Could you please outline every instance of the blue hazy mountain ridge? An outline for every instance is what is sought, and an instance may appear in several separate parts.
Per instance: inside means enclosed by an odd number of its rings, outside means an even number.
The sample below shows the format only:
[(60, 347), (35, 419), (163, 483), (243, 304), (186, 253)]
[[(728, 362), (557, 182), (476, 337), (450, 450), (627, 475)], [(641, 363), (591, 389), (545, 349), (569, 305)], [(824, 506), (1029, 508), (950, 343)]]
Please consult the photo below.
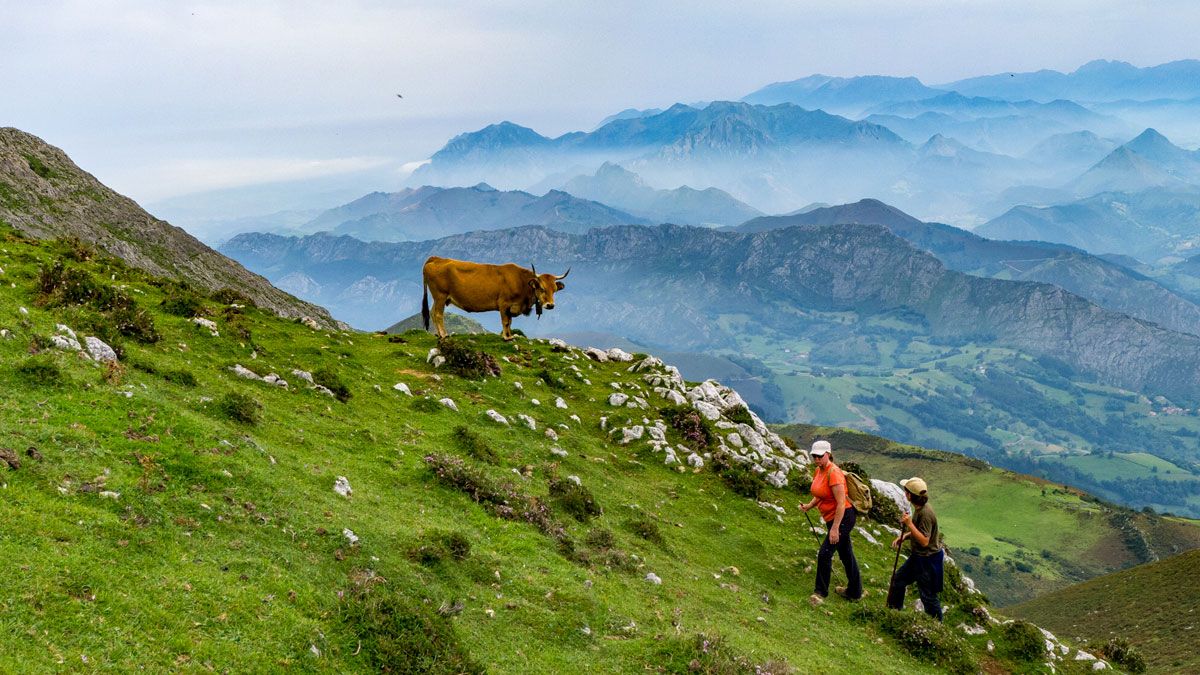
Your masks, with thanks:
[(911, 244), (935, 256), (950, 269), (979, 276), (1054, 284), (1110, 310), (1155, 323), (1175, 331), (1200, 335), (1200, 305), (1140, 273), (1070, 246), (1034, 241), (1002, 241), (989, 239), (949, 225), (923, 222), (894, 207), (874, 199), (865, 199), (856, 203), (815, 209), (806, 213), (786, 216), (765, 216), (748, 221), (734, 229), (743, 232), (755, 232), (799, 225), (818, 226), (845, 224), (882, 225)]
[(886, 128), (788, 104), (764, 107), (734, 102), (714, 102), (701, 109), (677, 104), (658, 114), (612, 121), (592, 132), (574, 132), (552, 139), (507, 122), (455, 137), (410, 177), (408, 184), (467, 185), (483, 181), (502, 188), (525, 188), (558, 174), (579, 175), (579, 167), (596, 167), (607, 161), (619, 163), (642, 176), (653, 187), (716, 186), (761, 210), (785, 211), (815, 200), (804, 197), (809, 193), (835, 191), (835, 196), (861, 194), (866, 188), (901, 172), (914, 151), (911, 145)]
[(613, 163), (605, 162), (591, 175), (579, 175), (561, 185), (562, 190), (576, 196), (606, 204), (657, 223), (705, 225), (733, 225), (764, 214), (760, 211), (716, 188), (694, 189), (686, 185), (670, 190), (653, 189), (637, 174)]
[(647, 224), (647, 220), (597, 202), (579, 198), (562, 191), (552, 190), (539, 197), (522, 191), (499, 191), (486, 184), (463, 188), (443, 188), (428, 186), (391, 193), (373, 193), (323, 213), (303, 227), (310, 232), (326, 230), (370, 241), (408, 241), (429, 239), (478, 229), (499, 229), (534, 224), (570, 232), (582, 232), (590, 228), (619, 224)]
[[(1187, 399), (1200, 398), (1200, 337), (1174, 331), (1106, 309), (1052, 284), (975, 277), (949, 269), (937, 259), (879, 225), (796, 226), (751, 234), (683, 226), (612, 226), (577, 235), (536, 227), (474, 232), (426, 242), (370, 243), (322, 234), (297, 239), (270, 235), (240, 235), (221, 248), (224, 253), (273, 279), (295, 270), (324, 283), (340, 275), (344, 281), (369, 275), (381, 281), (417, 280), (421, 263), (431, 254), (489, 262), (508, 262), (518, 250), (543, 269), (573, 268), (568, 297), (542, 327), (529, 321), (521, 328), (559, 331), (598, 330), (683, 352), (735, 347), (733, 336), (715, 318), (733, 308), (765, 326), (796, 330), (797, 311), (850, 311), (870, 314), (903, 311), (917, 314), (930, 337), (946, 340), (973, 340), (1057, 359), (1100, 383)], [(380, 324), (412, 314), (421, 296), (415, 291), (406, 302), (376, 314)]]
[(894, 77), (874, 75), (847, 78), (813, 75), (799, 80), (772, 83), (743, 97), (742, 102), (764, 105), (774, 105), (788, 103), (811, 109), (821, 109), (841, 114), (857, 115), (862, 111), (886, 102), (911, 100), (932, 97), (944, 92), (924, 85), (916, 77)]
[(1043, 69), (1035, 72), (1005, 73), (969, 78), (935, 86), (940, 89), (953, 90), (968, 96), (984, 96), (1014, 100), (1030, 99), (1040, 101), (1063, 99), (1088, 102), (1100, 101), (1170, 99), (1190, 99), (1200, 96), (1200, 61), (1188, 59), (1142, 68), (1120, 61), (1094, 60), (1069, 73)]
[(1067, 244), (1095, 253), (1121, 253), (1152, 264), (1168, 257), (1190, 255), (1200, 244), (1200, 189), (1194, 186), (1172, 187), (1156, 187), (1134, 192), (1107, 192), (1069, 203), (1044, 207), (1018, 206), (977, 228), (974, 232), (987, 237), (1046, 241)]

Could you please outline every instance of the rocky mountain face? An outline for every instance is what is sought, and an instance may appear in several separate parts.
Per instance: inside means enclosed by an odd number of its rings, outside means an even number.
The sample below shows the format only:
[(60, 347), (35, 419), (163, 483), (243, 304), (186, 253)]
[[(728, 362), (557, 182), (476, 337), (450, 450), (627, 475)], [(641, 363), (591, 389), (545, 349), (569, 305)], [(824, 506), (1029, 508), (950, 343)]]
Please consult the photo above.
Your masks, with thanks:
[(160, 276), (180, 280), (209, 291), (231, 287), (252, 298), (259, 305), (286, 317), (308, 316), (331, 325), (333, 321), (326, 310), (298, 299), (272, 286), (268, 281), (208, 247), (184, 231), (150, 215), (131, 200), (111, 190), (80, 168), (61, 150), (32, 135), (13, 128), (0, 128), (0, 219), (30, 237), (41, 239), (73, 236), (97, 246), (129, 264)]
[(818, 108), (844, 114), (854, 114), (868, 108), (895, 101), (907, 101), (935, 96), (944, 92), (926, 86), (914, 77), (864, 76), (846, 78), (816, 75), (793, 81), (773, 83), (745, 96), (741, 100), (748, 103), (766, 105), (789, 103), (812, 109)]
[[(532, 259), (542, 269), (574, 269), (561, 302), (544, 330), (603, 330), (651, 344), (679, 349), (718, 348), (733, 341), (715, 318), (722, 313), (742, 313), (774, 327), (786, 327), (803, 310), (871, 313), (905, 310), (922, 316), (931, 337), (949, 340), (975, 340), (1056, 358), (1102, 382), (1136, 390), (1189, 398), (1200, 397), (1200, 337), (1176, 332), (1105, 309), (1063, 289), (1048, 284), (980, 278), (954, 271), (885, 228), (876, 225), (794, 226), (750, 234), (677, 226), (608, 228), (577, 236), (536, 227), (461, 235), (428, 242), (371, 245), (345, 237), (288, 238), (268, 235), (241, 235), (222, 250), (251, 267), (274, 277), (301, 269), (312, 278), (335, 277), (349, 269), (386, 278), (419, 279), (421, 263), (431, 254), (489, 262)], [(399, 318), (414, 310), (420, 295), (390, 313)]]
[(1048, 70), (1023, 73), (1004, 73), (961, 80), (937, 86), (972, 96), (986, 96), (1016, 101), (1031, 99), (1042, 101), (1065, 99), (1097, 101), (1172, 99), (1189, 99), (1200, 96), (1200, 60), (1181, 60), (1141, 69), (1125, 62), (1101, 60), (1095, 60), (1070, 73)]
[(326, 230), (368, 241), (412, 241), (429, 239), (476, 230), (497, 229), (527, 225), (541, 225), (566, 232), (583, 232), (590, 228), (619, 224), (647, 224), (646, 220), (597, 202), (579, 198), (560, 190), (552, 190), (540, 197), (521, 191), (500, 191), (482, 183), (468, 188), (445, 188), (426, 186), (394, 193), (372, 193), (354, 201), (323, 213), (301, 229), (310, 232)]
[(1029, 241), (1003, 241), (987, 239), (961, 229), (939, 223), (926, 223), (878, 200), (867, 199), (851, 204), (817, 209), (792, 216), (762, 217), (748, 221), (735, 229), (747, 233), (800, 225), (833, 225), (849, 223), (882, 225), (920, 249), (930, 252), (950, 269), (979, 276), (1054, 284), (1110, 310), (1155, 323), (1176, 331), (1200, 335), (1200, 305), (1169, 290), (1159, 283), (1124, 266), (1107, 261), (1069, 246)]

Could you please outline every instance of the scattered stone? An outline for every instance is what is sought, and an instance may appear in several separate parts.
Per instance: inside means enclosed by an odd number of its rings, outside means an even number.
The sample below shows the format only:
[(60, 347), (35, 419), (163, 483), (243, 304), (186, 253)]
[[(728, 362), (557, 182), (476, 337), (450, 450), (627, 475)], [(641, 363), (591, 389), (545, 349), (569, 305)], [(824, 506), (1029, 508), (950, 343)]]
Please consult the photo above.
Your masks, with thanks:
[(582, 486), (581, 479), (576, 475), (567, 475), (567, 480), (577, 485), (578, 486)]
[(824, 598), (818, 594), (815, 593), (809, 596), (809, 604), (814, 607), (821, 606), (824, 602)]
[(29, 314), (28, 310), (25, 307), (21, 306), (23, 307), (19, 307), (19, 313), (23, 315), (27, 315)]
[(343, 536), (347, 539), (348, 543), (352, 546), (356, 545), (359, 541), (359, 537), (351, 530), (347, 528), (343, 528)]
[(558, 441), (559, 437), (556, 431), (550, 427), (545, 430), (545, 436), (552, 441)]
[(493, 409), (488, 409), (485, 413), (488, 417), (494, 421), (503, 425), (508, 426), (509, 424), (508, 420), (504, 416)]
[(518, 417), (521, 421), (525, 423), (527, 427), (531, 430), (536, 430), (536, 422), (531, 416), (524, 414), (519, 414)]
[(328, 396), (332, 398), (336, 398), (336, 396), (331, 390), (326, 387), (322, 385), (313, 385), (312, 389), (321, 394)]
[(120, 492), (108, 491), (102, 491), (98, 493), (100, 497), (110, 499), (115, 501), (120, 499)]
[(239, 377), (254, 380), (262, 380), (263, 378), (257, 374), (241, 365), (242, 364), (236, 364), (229, 369)]
[(986, 634), (986, 628), (978, 625), (969, 625), (965, 623), (959, 623), (958, 628), (968, 635), (973, 635), (971, 636)]
[(286, 380), (284, 380), (274, 373), (271, 373), (262, 378), (264, 382), (281, 388), (288, 388), (288, 384)]
[(608, 418), (607, 416), (600, 416), (600, 430), (607, 430), (607, 426)]
[(640, 425), (636, 426), (621, 428), (622, 438), (618, 443), (622, 445), (626, 445), (634, 440), (638, 440), (642, 438), (644, 433), (644, 427)]
[(606, 362), (609, 361), (608, 354), (604, 351), (594, 347), (589, 347), (584, 350), (585, 355), (598, 362)]
[(447, 397), (439, 400), (439, 403), (457, 412), (458, 408), (455, 402), (451, 398)]
[(348, 498), (352, 496), (353, 492), (349, 482), (347, 478), (343, 476), (337, 476), (333, 490), (340, 495)]
[(614, 393), (609, 396), (608, 403), (612, 406), (619, 407), (625, 405), (629, 398), (629, 396), (623, 393)]
[(413, 395), (409, 388), (407, 384), (403, 383), (398, 383), (391, 387), (395, 390), (411, 397)]
[(117, 362), (119, 359), (114, 349), (103, 341), (96, 337), (92, 336), (87, 336), (85, 340), (87, 350), (93, 360), (104, 363), (111, 362)]
[(574, 421), (578, 424), (582, 424), (582, 420), (581, 419), (578, 415), (574, 414), (570, 415), (570, 419)]
[(1108, 668), (1108, 664), (1101, 660), (1096, 660), (1092, 666), (1092, 670), (1095, 671), (1104, 670)]
[(217, 325), (211, 320), (200, 317), (192, 317), (191, 322), (200, 327), (208, 330), (213, 337), (219, 337), (219, 333)]
[(568, 456), (568, 452), (560, 448), (555, 446), (550, 449), (551, 454), (555, 455), (555, 456), (564, 458)]
[(316, 320), (311, 317), (307, 316), (303, 316), (300, 320), (301, 324), (315, 331), (319, 331), (323, 328)]
[(555, 407), (562, 409), (567, 409), (568, 407), (565, 401), (562, 397), (557, 397), (555, 401)]
[(648, 572), (644, 578), (644, 580), (655, 585), (662, 585), (662, 580), (659, 576), (652, 572)]
[(633, 359), (632, 355), (618, 348), (615, 347), (608, 350), (607, 355), (608, 359), (612, 361), (625, 362), (631, 362)]
[(986, 646), (987, 650), (989, 653), (993, 653), (995, 650), (995, 646), (993, 641), (989, 639)]
[(695, 468), (703, 468), (704, 464), (705, 464), (704, 459), (695, 453), (690, 453), (687, 458), (687, 463), (691, 466)]
[(54, 348), (66, 351), (81, 351), (82, 347), (76, 339), (65, 335), (53, 335), (51, 338), (51, 343)]
[(521, 390), (523, 391), (524, 389), (523, 383), (519, 381), (515, 381), (513, 384), (516, 389)]
[(72, 339), (77, 339), (77, 335), (72, 329), (65, 325), (60, 323), (61, 324), (56, 324), (56, 329), (58, 333), (66, 336)]
[(707, 419), (713, 421), (720, 419), (722, 414), (721, 409), (714, 405), (705, 401), (693, 401), (693, 407)]
[(297, 369), (293, 369), (291, 372), (293, 375), (311, 384), (314, 384), (313, 375), (309, 372)]
[(1078, 650), (1076, 654), (1074, 660), (1079, 661), (1093, 661), (1097, 660), (1097, 657), (1089, 653), (1082, 650)]
[(540, 402), (538, 399), (534, 398), (530, 400), (530, 404), (536, 406), (540, 406)]

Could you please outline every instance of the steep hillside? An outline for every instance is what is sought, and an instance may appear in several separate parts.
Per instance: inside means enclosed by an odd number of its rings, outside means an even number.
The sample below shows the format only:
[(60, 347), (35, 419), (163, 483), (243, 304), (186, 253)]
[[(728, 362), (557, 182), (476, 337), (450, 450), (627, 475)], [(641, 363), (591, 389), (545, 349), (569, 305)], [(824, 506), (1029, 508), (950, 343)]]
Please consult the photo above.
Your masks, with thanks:
[(180, 280), (209, 291), (234, 288), (253, 299), (256, 303), (286, 317), (308, 316), (331, 325), (332, 319), (324, 309), (296, 299), (274, 287), (264, 279), (216, 252), (182, 230), (151, 216), (131, 200), (110, 190), (74, 164), (64, 152), (36, 137), (13, 128), (0, 128), (0, 224), (7, 224), (33, 237), (42, 238), (72, 236), (93, 244), (135, 266), (154, 274)]
[(1200, 548), (1200, 529), (1193, 522), (1138, 512), (1107, 503), (1076, 489), (989, 466), (983, 462), (958, 455), (901, 444), (876, 436), (842, 429), (793, 424), (775, 429), (801, 445), (821, 436), (845, 451), (837, 453), (862, 465), (871, 477), (891, 482), (917, 474), (929, 483), (944, 534), (955, 541), (951, 554), (995, 603), (1006, 607), (1103, 574)]
[[(179, 295), (165, 282), (106, 258), (80, 262), (78, 245), (26, 241), (1, 231), (0, 350), (0, 438), (6, 517), (0, 536), (0, 670), (111, 669), (269, 671), (569, 672), (601, 666), (612, 671), (815, 672), (1041, 671), (1048, 659), (1059, 672), (1087, 672), (1066, 644), (1049, 655), (1037, 630), (993, 623), (951, 570), (946, 625), (936, 627), (916, 613), (888, 614), (878, 609), (891, 557), (884, 526), (866, 521), (854, 536), (870, 594), (864, 602), (810, 605), (812, 544), (796, 506), (804, 486), (804, 460), (737, 405), (737, 394), (711, 384), (691, 388), (659, 361), (612, 352), (601, 363), (566, 345), (482, 336), (436, 346), (429, 335), (383, 336), (320, 331), (249, 308)], [(74, 349), (71, 326), (81, 340), (107, 324), (121, 361), (100, 364)], [(135, 325), (105, 323), (102, 318), (120, 310), (142, 317)]]
[(1014, 615), (1029, 619), (1096, 650), (1115, 637), (1122, 638), (1138, 648), (1150, 672), (1179, 673), (1200, 671), (1200, 639), (1196, 634), (1197, 612), (1200, 608), (1200, 584), (1196, 573), (1200, 566), (1200, 551), (1192, 551), (1166, 559), (1104, 576), (1042, 596), (1009, 609)]

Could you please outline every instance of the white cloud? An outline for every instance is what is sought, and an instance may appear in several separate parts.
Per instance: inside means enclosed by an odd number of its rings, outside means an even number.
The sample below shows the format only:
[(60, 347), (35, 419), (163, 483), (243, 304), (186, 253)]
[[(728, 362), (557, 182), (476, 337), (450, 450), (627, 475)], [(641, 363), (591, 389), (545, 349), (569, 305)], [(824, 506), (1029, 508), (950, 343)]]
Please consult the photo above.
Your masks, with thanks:
[[(352, 157), (328, 159), (242, 158), (220, 159), (186, 159), (174, 160), (139, 168), (135, 175), (154, 177), (143, 179), (138, 193), (141, 199), (153, 200), (180, 194), (187, 194), (217, 189), (327, 177), (381, 168), (393, 162), (388, 158)], [(119, 173), (113, 176), (113, 185), (121, 185), (129, 179)]]

